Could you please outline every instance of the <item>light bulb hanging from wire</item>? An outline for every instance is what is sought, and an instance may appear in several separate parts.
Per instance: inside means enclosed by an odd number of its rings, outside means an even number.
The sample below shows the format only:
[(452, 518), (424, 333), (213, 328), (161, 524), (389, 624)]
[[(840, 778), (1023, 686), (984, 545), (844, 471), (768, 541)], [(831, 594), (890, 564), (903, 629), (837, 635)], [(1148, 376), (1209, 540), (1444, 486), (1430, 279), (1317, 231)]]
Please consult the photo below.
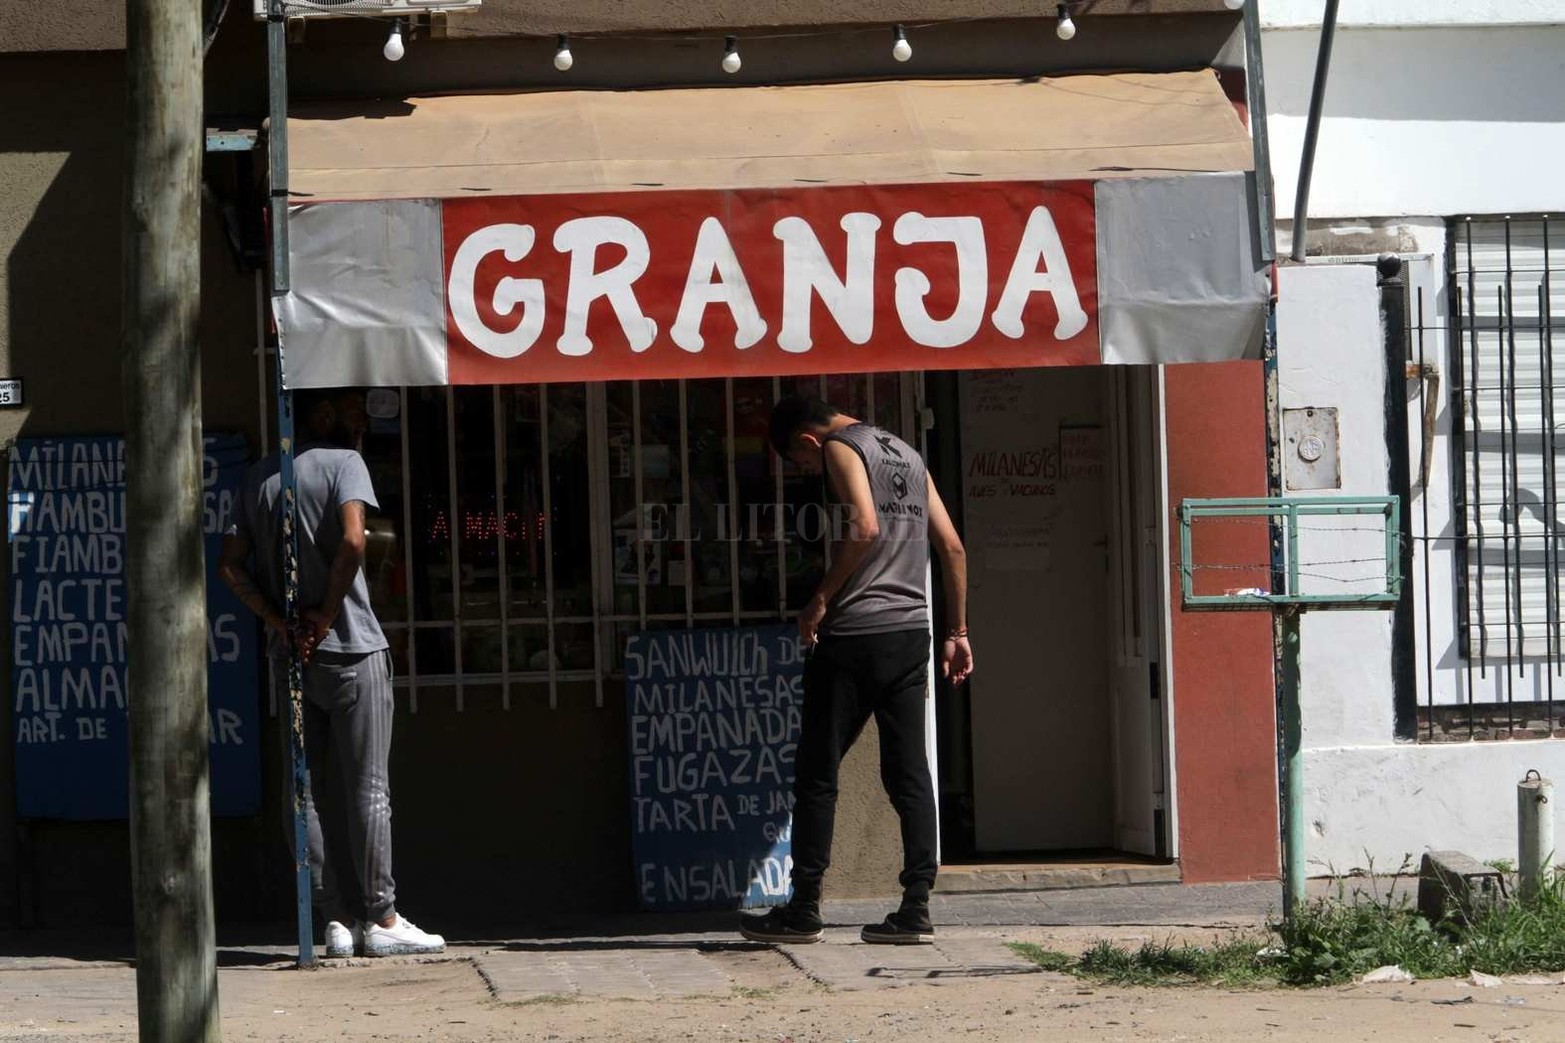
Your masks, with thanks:
[(570, 49), (568, 35), (562, 33), (557, 36), (557, 49), (553, 58), (553, 65), (559, 71), (564, 72), (568, 71), (573, 67), (574, 61), (573, 55)]
[(405, 54), (404, 31), (404, 21), (401, 17), (393, 20), (391, 29), (383, 48), (383, 57), (387, 60), (393, 62), (401, 60)]
[(899, 24), (894, 27), (894, 43), (892, 49), (892, 56), (896, 61), (903, 62), (909, 61), (913, 53), (911, 45), (907, 39), (904, 27)]
[(1076, 26), (1071, 18), (1068, 4), (1060, 3), (1057, 8), (1058, 14), (1058, 23), (1056, 29), (1056, 34), (1060, 40), (1067, 41), (1073, 39), (1076, 34)]
[(729, 74), (737, 73), (742, 68), (742, 61), (738, 49), (738, 36), (727, 36), (725, 44), (725, 51), (721, 64), (722, 69)]
[(396, 18), (393, 22), (391, 30), (383, 47), (383, 55), (386, 60), (392, 62), (400, 61), (405, 56), (405, 46), (403, 37), (404, 27), (404, 19)]

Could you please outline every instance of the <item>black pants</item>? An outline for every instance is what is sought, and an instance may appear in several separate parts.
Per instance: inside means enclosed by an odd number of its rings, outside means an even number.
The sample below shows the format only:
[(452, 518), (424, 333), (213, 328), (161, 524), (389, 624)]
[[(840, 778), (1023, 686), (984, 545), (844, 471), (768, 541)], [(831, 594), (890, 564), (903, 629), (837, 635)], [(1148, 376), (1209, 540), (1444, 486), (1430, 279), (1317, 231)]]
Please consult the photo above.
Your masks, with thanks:
[(930, 647), (930, 632), (921, 629), (860, 636), (820, 638), (804, 671), (804, 703), (796, 768), (792, 839), (794, 900), (818, 903), (824, 874), (830, 862), (840, 762), (873, 714), (879, 731), (882, 783), (900, 819), (904, 857), (900, 881), (906, 899), (926, 901), (937, 872), (937, 826), (935, 796), (925, 748), (925, 719)]

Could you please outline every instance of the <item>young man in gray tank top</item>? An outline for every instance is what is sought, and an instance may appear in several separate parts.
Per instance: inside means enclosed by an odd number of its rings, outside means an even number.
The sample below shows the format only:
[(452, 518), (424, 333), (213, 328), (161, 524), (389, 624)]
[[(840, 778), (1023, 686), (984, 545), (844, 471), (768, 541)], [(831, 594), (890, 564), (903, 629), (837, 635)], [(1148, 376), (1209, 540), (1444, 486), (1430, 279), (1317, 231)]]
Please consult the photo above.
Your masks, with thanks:
[(864, 927), (861, 938), (877, 944), (917, 944), (934, 940), (927, 902), (937, 871), (937, 827), (935, 795), (925, 747), (925, 714), (931, 634), (925, 583), (931, 544), (941, 559), (947, 618), (940, 645), (941, 675), (960, 685), (972, 671), (973, 659), (966, 632), (966, 569), (964, 548), (917, 451), (891, 433), (852, 418), (817, 400), (790, 395), (773, 408), (770, 435), (774, 449), (806, 471), (825, 474), (827, 499), (835, 506), (831, 566), (799, 618), (800, 639), (812, 649), (805, 673), (801, 736), (796, 757), (792, 838), (793, 896), (788, 905), (742, 920), (741, 934), (755, 941), (791, 943), (820, 941), (823, 931), (819, 909), (823, 876), (829, 865), (840, 761), (873, 715), (881, 742), (881, 779), (900, 819), (904, 853), (901, 906), (881, 923)]

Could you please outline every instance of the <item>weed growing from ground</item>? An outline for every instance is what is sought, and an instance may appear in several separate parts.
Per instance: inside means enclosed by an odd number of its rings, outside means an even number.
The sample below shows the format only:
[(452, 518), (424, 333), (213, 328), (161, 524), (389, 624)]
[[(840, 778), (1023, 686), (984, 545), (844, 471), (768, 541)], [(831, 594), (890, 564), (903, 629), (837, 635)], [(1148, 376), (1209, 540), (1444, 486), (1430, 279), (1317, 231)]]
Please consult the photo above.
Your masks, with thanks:
[(1316, 986), (1343, 983), (1385, 965), (1398, 965), (1420, 979), (1463, 976), (1473, 970), (1494, 975), (1565, 971), (1565, 875), (1562, 871), (1532, 898), (1481, 906), (1468, 914), (1458, 912), (1436, 925), (1421, 916), (1407, 894), (1339, 883), (1336, 895), (1312, 900), (1296, 911), (1291, 920), (1269, 922), (1265, 932), (1203, 946), (1148, 942), (1135, 951), (1101, 940), (1077, 957), (1024, 943), (1012, 944), (1011, 949), (1047, 969), (1114, 984), (1155, 985), (1206, 984), (1229, 986), (1274, 985)]

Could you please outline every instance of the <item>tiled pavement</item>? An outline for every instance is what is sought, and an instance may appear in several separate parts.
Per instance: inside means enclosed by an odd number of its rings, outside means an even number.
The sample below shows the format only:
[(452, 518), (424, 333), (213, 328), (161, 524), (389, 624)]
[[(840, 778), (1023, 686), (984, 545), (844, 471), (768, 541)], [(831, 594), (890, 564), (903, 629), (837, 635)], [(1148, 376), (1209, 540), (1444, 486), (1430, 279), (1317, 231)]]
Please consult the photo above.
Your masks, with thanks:
[(551, 996), (637, 998), (710, 995), (728, 995), (732, 989), (731, 979), (720, 967), (693, 948), (647, 948), (630, 944), (622, 948), (575, 949), (556, 946), (511, 946), (475, 955), (473, 963), (493, 994), (500, 1002), (519, 1002)]
[[(1155, 885), (993, 893), (937, 893), (931, 897), (931, 916), (937, 926), (1021, 926), (1196, 925), (1256, 923), (1281, 908), (1282, 887), (1276, 882), (1199, 885)], [(823, 911), (829, 922), (849, 924), (878, 921), (896, 905), (894, 900), (869, 901), (828, 901)]]
[[(894, 901), (828, 901), (822, 909), (829, 926), (825, 943), (781, 948), (782, 959), (738, 937), (732, 915), (641, 916), (562, 920), (521, 933), (517, 940), (447, 930), (454, 943), (447, 959), (470, 960), (497, 1000), (507, 1003), (566, 996), (649, 998), (729, 994), (742, 983), (732, 972), (745, 961), (762, 958), (781, 975), (795, 974), (834, 989), (873, 989), (919, 982), (939, 983), (1000, 974), (1037, 973), (1003, 944), (1002, 936), (1019, 928), (1046, 926), (1197, 925), (1255, 925), (1280, 906), (1280, 887), (1275, 883), (1195, 885), (1155, 885), (1002, 893), (937, 893), (930, 902), (938, 940), (935, 945), (906, 947), (864, 945), (858, 939), (858, 925), (881, 920)], [(0, 970), (22, 971), (89, 967), (95, 957), (128, 972), (129, 941), (73, 947), (68, 936), (34, 936), (0, 936)], [(222, 965), (274, 966), (291, 962), (294, 954), (287, 944), (221, 946)]]
[(859, 941), (857, 930), (843, 928), (830, 931), (822, 944), (783, 947), (783, 954), (810, 979), (836, 990), (859, 990), (892, 987), (917, 982), (943, 985), (973, 978), (1012, 974), (1038, 973), (1038, 966), (1016, 955), (997, 938), (966, 935), (940, 938), (932, 945), (902, 946), (865, 945)]
[[(931, 901), (931, 917), (939, 929), (933, 946), (868, 946), (858, 940), (858, 925), (881, 920), (894, 901), (828, 901), (822, 911), (829, 925), (824, 943), (779, 947), (779, 951), (803, 976), (835, 990), (877, 989), (919, 982), (938, 984), (1005, 974), (1037, 973), (1037, 968), (1002, 944), (1004, 928), (1039, 926), (1196, 925), (1200, 926), (1257, 924), (1279, 905), (1281, 892), (1275, 883), (1197, 886), (1171, 885), (992, 894), (936, 894)], [(738, 939), (732, 928), (679, 931), (675, 920), (642, 920), (648, 930), (666, 930), (672, 933), (621, 934), (634, 920), (587, 925), (552, 941), (514, 942), (485, 949), (471, 958), (500, 1002), (521, 1002), (554, 996), (654, 997), (728, 994), (735, 984), (725, 971), (725, 958), (739, 951), (764, 948)], [(713, 920), (702, 918), (702, 927), (715, 927)]]

